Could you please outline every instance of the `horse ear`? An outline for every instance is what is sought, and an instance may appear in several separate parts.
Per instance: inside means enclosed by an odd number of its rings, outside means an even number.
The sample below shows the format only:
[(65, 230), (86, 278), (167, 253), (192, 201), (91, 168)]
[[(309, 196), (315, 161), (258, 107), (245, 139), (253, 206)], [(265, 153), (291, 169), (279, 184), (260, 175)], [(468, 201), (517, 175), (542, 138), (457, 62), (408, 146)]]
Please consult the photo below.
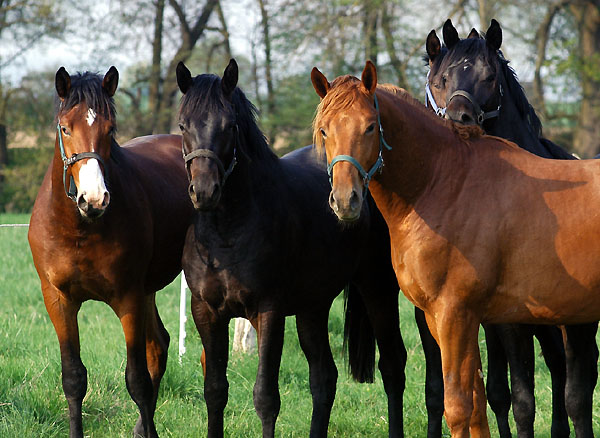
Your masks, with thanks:
[(447, 48), (450, 49), (460, 40), (456, 29), (453, 25), (450, 19), (447, 19), (443, 26), (443, 36), (444, 42)]
[(191, 86), (193, 81), (192, 78), (191, 73), (181, 60), (176, 67), (176, 77), (178, 86), (181, 92), (184, 94), (188, 91)]
[(427, 37), (426, 42), (426, 50), (430, 61), (430, 65), (441, 52), (441, 44), (439, 39), (435, 31), (436, 30), (431, 30)]
[(118, 85), (119, 75), (117, 69), (112, 65), (105, 75), (102, 84), (103, 89), (105, 90), (108, 95), (112, 97), (115, 93)]
[(224, 71), (221, 83), (222, 90), (225, 96), (230, 97), (235, 89), (237, 85), (238, 79), (238, 66), (236, 61), (232, 58), (227, 66)]
[(330, 88), (330, 84), (324, 75), (314, 66), (311, 72), (311, 80), (314, 88), (316, 92), (322, 100), (326, 95)]
[(369, 94), (373, 95), (377, 86), (377, 74), (375, 65), (369, 60), (367, 60), (363, 71), (361, 77), (361, 81), (363, 86)]
[(65, 99), (69, 92), (71, 87), (71, 81), (70, 76), (64, 67), (61, 66), (56, 73), (55, 80), (55, 87), (58, 95), (61, 100)]
[(499, 50), (502, 43), (502, 30), (498, 22), (494, 19), (492, 19), (491, 24), (486, 33), (486, 42), (490, 48), (496, 51)]
[(479, 39), (480, 37), (480, 35), (478, 31), (474, 28), (472, 28), (467, 38), (470, 39)]

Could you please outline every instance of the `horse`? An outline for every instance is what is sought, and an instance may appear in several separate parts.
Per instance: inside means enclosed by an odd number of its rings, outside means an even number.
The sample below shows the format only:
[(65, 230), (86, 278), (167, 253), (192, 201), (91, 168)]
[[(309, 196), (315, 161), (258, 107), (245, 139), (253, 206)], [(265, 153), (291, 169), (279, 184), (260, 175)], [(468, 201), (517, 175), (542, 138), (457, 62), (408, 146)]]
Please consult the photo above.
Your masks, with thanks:
[(118, 86), (118, 70), (112, 66), (104, 76), (87, 72), (70, 76), (62, 66), (56, 73), (55, 84), (58, 100), (55, 151), (34, 204), (28, 236), (34, 263), (39, 276), (45, 305), (56, 332), (60, 347), (63, 389), (68, 403), (71, 438), (83, 437), (82, 402), (87, 390), (87, 371), (81, 360), (77, 316), (83, 302), (91, 299), (107, 303), (121, 320), (127, 348), (126, 382), (128, 390), (141, 414), (134, 428), (134, 436), (157, 437), (154, 416), (160, 382), (166, 367), (169, 337), (156, 308), (155, 293), (171, 282), (181, 270), (181, 256), (193, 209), (187, 193), (187, 176), (180, 156), (181, 136), (163, 135), (136, 138), (121, 147), (115, 140), (116, 116), (113, 96)]
[[(466, 39), (461, 39), (449, 18), (443, 25), (444, 48), (440, 43), (434, 29), (426, 39), (427, 60), (430, 70), (426, 87), (426, 104), (438, 114), (458, 123), (481, 126), (486, 133), (511, 140), (527, 151), (546, 158), (563, 159), (576, 159), (573, 155), (541, 136), (541, 122), (526, 97), (514, 72), (500, 50), (502, 42), (502, 29), (497, 21), (493, 19), (483, 39), (473, 28)], [(512, 399), (506, 376), (507, 360), (510, 365), (513, 406), (519, 437), (533, 437), (535, 409), (532, 335), (537, 336), (552, 377), (553, 411), (552, 437), (569, 436), (569, 427), (565, 402), (565, 379), (569, 377), (567, 401), (577, 436), (592, 436), (592, 396), (597, 377), (596, 363), (598, 355), (595, 339), (597, 322), (587, 326), (573, 327), (569, 329), (578, 340), (573, 348), (567, 348), (569, 372), (565, 371), (565, 352), (562, 334), (557, 327), (542, 325), (484, 325), (488, 355), (487, 393), (489, 402), (496, 416), (501, 437), (511, 437), (508, 415)]]
[(238, 65), (232, 58), (221, 77), (207, 74), (194, 77), (182, 62), (176, 68), (178, 86), (183, 94), (178, 116), (183, 138), (183, 152), (189, 179), (189, 195), (196, 211), (185, 241), (182, 264), (191, 292), (191, 310), (206, 355), (204, 394), (208, 415), (208, 437), (223, 437), (223, 412), (227, 402), (228, 323), (232, 317), (242, 317), (254, 322), (258, 333), (258, 370), (253, 392), (254, 405), (261, 422), (264, 437), (273, 437), (280, 406), (278, 375), (282, 351), (285, 316), (295, 315), (299, 341), (309, 365), (313, 409), (310, 430), (310, 437), (326, 436), (330, 414), (335, 395), (337, 372), (328, 341), (328, 316), (333, 299), (347, 286), (345, 333), (352, 376), (361, 381), (373, 381), (375, 338), (380, 352), (379, 367), (388, 399), (389, 436), (403, 437), (402, 400), (405, 383), (406, 352), (399, 328), (398, 287), (389, 257), (389, 238), (383, 219), (370, 199), (362, 204), (363, 216), (352, 224), (341, 224), (328, 207), (329, 184), (323, 161), (315, 155), (313, 146), (303, 147), (279, 159), (270, 149), (256, 122), (255, 108), (238, 86)]
[[(389, 228), (391, 240), (391, 258), (401, 290), (411, 302), (425, 311), (428, 324), (440, 347), (443, 371), (445, 417), (453, 437), (490, 437), (477, 334), (480, 323), (580, 324), (597, 321), (600, 317), (600, 269), (589, 261), (600, 255), (596, 234), (600, 220), (589, 212), (600, 206), (600, 188), (597, 181), (600, 163), (594, 160), (547, 160), (527, 152), (508, 140), (484, 135), (479, 126), (461, 126), (438, 117), (405, 91), (390, 85), (377, 85), (376, 67), (368, 60), (360, 78), (342, 76), (329, 83), (324, 75), (314, 67), (311, 75), (314, 88), (321, 99), (313, 123), (313, 133), (318, 146), (333, 163), (330, 205), (340, 220), (351, 221), (360, 218), (362, 196), (368, 188)], [(368, 178), (362, 177), (364, 169), (369, 169)]]

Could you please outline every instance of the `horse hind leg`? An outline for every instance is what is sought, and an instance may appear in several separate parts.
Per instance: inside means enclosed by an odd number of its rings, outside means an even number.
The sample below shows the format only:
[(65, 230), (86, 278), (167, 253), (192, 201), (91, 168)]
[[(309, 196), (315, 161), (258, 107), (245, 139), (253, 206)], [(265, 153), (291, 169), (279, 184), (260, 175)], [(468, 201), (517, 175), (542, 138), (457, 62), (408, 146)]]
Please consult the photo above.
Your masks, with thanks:
[(284, 338), (285, 318), (281, 313), (275, 310), (260, 313), (259, 324), (259, 360), (256, 380), (253, 392), (254, 405), (262, 424), (263, 438), (273, 438), (276, 420), (280, 409), (280, 399), (278, 383), (278, 378)]
[(301, 347), (307, 359), (309, 366), (309, 376), (313, 405), (310, 433), (310, 438), (326, 437), (331, 411), (334, 402), (338, 372), (334, 362), (329, 343), (327, 326), (328, 320), (328, 311), (297, 315), (296, 320), (297, 330)]
[(70, 438), (83, 438), (82, 415), (82, 402), (87, 390), (87, 371), (80, 358), (80, 342), (78, 329), (77, 316), (81, 303), (77, 303), (67, 300), (64, 295), (51, 285), (47, 283), (42, 286), (43, 296), (47, 311), (56, 331), (60, 347), (63, 389), (69, 408)]
[(563, 334), (565, 341), (565, 350), (567, 362), (566, 406), (569, 416), (573, 420), (576, 438), (593, 438), (592, 419), (593, 392), (597, 381), (598, 373), (597, 363), (598, 359), (598, 350), (595, 339), (598, 323), (563, 326)]
[(539, 342), (545, 362), (550, 372), (552, 389), (552, 415), (551, 438), (567, 438), (570, 434), (570, 430), (565, 401), (566, 375), (566, 359), (561, 330), (555, 326), (545, 326), (539, 325), (534, 327), (534, 333)]
[[(168, 353), (168, 347), (170, 339), (169, 335), (163, 324), (158, 312), (155, 302), (155, 293), (147, 298), (148, 319), (146, 325), (146, 358), (149, 372), (153, 387), (152, 412), (155, 412), (160, 383), (166, 369)], [(143, 426), (142, 416), (140, 415), (134, 429), (134, 437), (139, 436), (143, 436), (144, 431)]]
[(148, 438), (158, 438), (154, 420), (154, 391), (146, 357), (146, 328), (147, 320), (151, 319), (147, 311), (147, 305), (139, 305), (144, 302), (144, 295), (130, 293), (125, 295), (124, 299), (114, 306), (114, 310), (119, 317), (124, 332), (127, 350), (126, 385), (129, 393), (139, 409), (143, 427), (143, 437)]

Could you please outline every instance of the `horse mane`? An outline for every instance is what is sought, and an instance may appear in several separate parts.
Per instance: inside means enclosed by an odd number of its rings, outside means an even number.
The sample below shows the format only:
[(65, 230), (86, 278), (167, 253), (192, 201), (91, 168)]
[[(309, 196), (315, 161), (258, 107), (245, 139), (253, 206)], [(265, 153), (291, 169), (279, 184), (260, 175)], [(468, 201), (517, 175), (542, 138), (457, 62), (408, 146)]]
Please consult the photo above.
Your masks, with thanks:
[(524, 121), (537, 136), (541, 136), (542, 128), (541, 122), (527, 98), (514, 70), (509, 65), (510, 61), (505, 59), (500, 49), (495, 52), (488, 47), (484, 36), (483, 38), (468, 38), (462, 39), (450, 50), (444, 47), (438, 56), (434, 60), (431, 67), (431, 71), (435, 75), (438, 71), (446, 68), (458, 59), (478, 56), (483, 55), (490, 64), (496, 67), (497, 71), (504, 79), (508, 93), (512, 99), (519, 113), (520, 118)]
[(64, 100), (57, 99), (56, 106), (56, 116), (71, 109), (80, 103), (85, 102), (89, 108), (101, 115), (114, 124), (116, 130), (116, 112), (114, 99), (105, 92), (102, 86), (103, 77), (96, 73), (87, 71), (83, 73), (79, 72), (71, 76), (71, 86)]
[(234, 107), (240, 136), (240, 149), (250, 160), (265, 161), (277, 161), (278, 157), (270, 148), (264, 135), (257, 123), (257, 109), (247, 98), (240, 88), (236, 87), (229, 101), (222, 91), (220, 77), (212, 74), (203, 74), (195, 77), (192, 85), (182, 97), (180, 104), (180, 116), (184, 118), (190, 118), (195, 114), (204, 112), (225, 111), (231, 103)]
[[(352, 105), (356, 100), (361, 98), (368, 99), (368, 93), (363, 88), (359, 79), (350, 75), (346, 75), (337, 78), (333, 81), (327, 94), (318, 105), (312, 125), (313, 131), (313, 141), (319, 154), (323, 155), (324, 147), (324, 142), (319, 131), (323, 119), (329, 114), (337, 112)], [(391, 84), (378, 84), (377, 93), (386, 93), (409, 104), (413, 113), (419, 113), (433, 124), (437, 124), (451, 130), (461, 141), (466, 142), (482, 137), (485, 133), (479, 126), (464, 126), (442, 118), (436, 115), (404, 89)]]

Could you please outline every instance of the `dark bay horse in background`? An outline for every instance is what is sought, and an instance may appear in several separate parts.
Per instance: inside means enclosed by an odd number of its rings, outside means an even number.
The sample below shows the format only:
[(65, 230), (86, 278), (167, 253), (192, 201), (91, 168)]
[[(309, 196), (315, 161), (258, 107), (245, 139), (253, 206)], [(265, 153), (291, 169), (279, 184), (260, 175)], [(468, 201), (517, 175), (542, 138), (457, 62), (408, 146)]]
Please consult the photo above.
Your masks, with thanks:
[[(541, 137), (541, 123), (526, 97), (513, 71), (501, 53), (502, 29), (497, 21), (493, 19), (483, 39), (474, 28), (466, 39), (460, 39), (451, 21), (447, 20), (443, 26), (444, 48), (433, 29), (427, 37), (426, 46), (430, 70), (426, 92), (427, 104), (440, 115), (459, 123), (480, 126), (489, 134), (509, 139), (525, 150), (545, 158), (574, 160), (574, 156), (550, 141)], [(567, 367), (565, 371), (565, 351), (562, 333), (558, 327), (543, 325), (484, 325), (488, 352), (488, 368), (487, 393), (489, 402), (497, 417), (501, 438), (511, 436), (508, 420), (511, 398), (507, 378), (507, 361), (510, 365), (513, 408), (519, 437), (534, 437), (533, 423), (535, 418), (533, 336), (537, 337), (552, 377), (553, 414), (552, 437), (569, 437), (568, 411), (573, 421), (577, 437), (592, 437), (592, 397), (597, 378), (597, 364), (598, 352), (595, 341), (597, 322), (586, 325), (566, 327), (567, 355)], [(565, 381), (567, 377), (567, 402), (565, 410)]]
[(182, 62), (177, 66), (177, 82), (183, 94), (179, 115), (185, 160), (190, 180), (189, 193), (197, 212), (188, 232), (183, 255), (183, 268), (192, 293), (192, 312), (206, 355), (204, 393), (208, 414), (208, 437), (223, 437), (223, 414), (227, 401), (228, 323), (232, 317), (245, 317), (257, 325), (259, 362), (253, 395), (256, 411), (261, 420), (264, 437), (273, 437), (280, 406), (278, 378), (284, 335), (285, 316), (295, 315), (299, 341), (309, 365), (313, 410), (310, 431), (310, 437), (326, 437), (331, 408), (334, 402), (337, 374), (328, 339), (328, 317), (332, 301), (348, 283), (346, 327), (350, 366), (355, 378), (366, 382), (373, 377), (375, 338), (380, 352), (379, 366), (388, 400), (389, 436), (403, 437), (402, 405), (406, 353), (399, 328), (398, 311), (398, 286), (389, 258), (389, 236), (383, 220), (370, 198), (362, 204), (363, 216), (353, 224), (341, 224), (329, 208), (327, 201), (330, 188), (323, 160), (317, 157), (312, 146), (297, 150), (280, 159), (271, 150), (256, 123), (254, 107), (237, 86), (238, 66), (232, 59), (221, 77), (206, 74), (193, 77)]
[(461, 126), (439, 118), (403, 90), (392, 86), (378, 86), (375, 66), (368, 60), (360, 79), (345, 75), (330, 83), (317, 69), (313, 70), (313, 85), (322, 99), (314, 121), (314, 134), (330, 161), (339, 156), (350, 157), (356, 162), (338, 162), (333, 171), (330, 205), (341, 220), (355, 220), (361, 216), (361, 203), (353, 200), (366, 190), (360, 168), (369, 169), (385, 160), (385, 169), (373, 177), (369, 189), (390, 230), (392, 261), (401, 290), (411, 302), (425, 310), (428, 323), (440, 346), (444, 381), (445, 416), (453, 437), (490, 437), (477, 334), (480, 323), (579, 324), (597, 321), (600, 317), (600, 236), (600, 216), (588, 213), (600, 209), (599, 162), (595, 160), (549, 160), (538, 157), (499, 137), (484, 136), (478, 126)]
[(82, 303), (91, 299), (106, 302), (121, 320), (127, 348), (126, 382), (130, 395), (139, 408), (140, 416), (134, 430), (134, 436), (158, 437), (153, 419), (160, 381), (166, 367), (169, 336), (162, 323), (155, 304), (155, 293), (171, 282), (181, 270), (181, 257), (185, 236), (193, 211), (187, 192), (187, 176), (180, 156), (181, 136), (152, 136), (135, 139), (122, 147), (115, 141), (116, 117), (113, 98), (118, 82), (118, 72), (113, 66), (104, 77), (90, 73), (70, 76), (62, 66), (57, 72), (55, 84), (60, 103), (57, 114), (57, 130), (54, 156), (35, 201), (28, 236), (35, 266), (40, 278), (45, 305), (58, 337), (61, 357), (63, 389), (69, 406), (71, 438), (83, 437), (82, 418), (82, 403), (87, 387), (87, 372), (81, 360), (77, 316)]

